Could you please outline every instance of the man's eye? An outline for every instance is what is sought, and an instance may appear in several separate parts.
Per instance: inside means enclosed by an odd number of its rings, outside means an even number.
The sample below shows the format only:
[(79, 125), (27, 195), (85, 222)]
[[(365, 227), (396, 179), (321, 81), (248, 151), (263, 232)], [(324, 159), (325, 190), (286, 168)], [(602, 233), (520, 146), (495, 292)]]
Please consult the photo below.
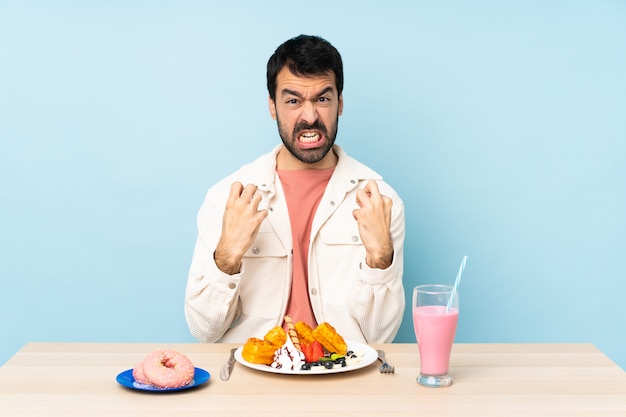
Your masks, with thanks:
[(288, 104), (297, 104), (297, 99), (290, 99), (285, 102)]
[(323, 102), (327, 102), (330, 100), (326, 97), (321, 97), (317, 100), (320, 102), (325, 103)]

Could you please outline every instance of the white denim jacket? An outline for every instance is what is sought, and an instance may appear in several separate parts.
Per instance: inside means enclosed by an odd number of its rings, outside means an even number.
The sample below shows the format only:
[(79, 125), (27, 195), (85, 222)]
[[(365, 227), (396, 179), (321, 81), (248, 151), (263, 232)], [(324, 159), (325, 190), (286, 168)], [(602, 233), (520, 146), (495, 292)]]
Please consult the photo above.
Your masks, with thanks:
[[(280, 181), (276, 173), (276, 156), (280, 146), (220, 181), (209, 190), (198, 214), (198, 235), (187, 283), (185, 299), (185, 315), (191, 334), (201, 342), (226, 342), (243, 343), (250, 337), (262, 337), (270, 328), (282, 324), (290, 291), (292, 268), (292, 238), (287, 207)], [(347, 340), (368, 343), (385, 343), (393, 340), (401, 323), (405, 307), (405, 297), (402, 280), (405, 225), (403, 202), (393, 189), (374, 171), (350, 157), (336, 144), (334, 150), (339, 159), (314, 217), (309, 250), (309, 294), (317, 323), (328, 322)], [(234, 181), (257, 185), (262, 198), (260, 208), (268, 208), (269, 214), (262, 224), (255, 242), (243, 258), (241, 272), (232, 276), (217, 269), (213, 256), (221, 233), (221, 224), (226, 201), (231, 185)], [(393, 199), (391, 230), (394, 247), (393, 264), (385, 270), (369, 268), (365, 261), (365, 252), (352, 211), (357, 208), (356, 189), (364, 187), (369, 180), (376, 180), (381, 193)]]

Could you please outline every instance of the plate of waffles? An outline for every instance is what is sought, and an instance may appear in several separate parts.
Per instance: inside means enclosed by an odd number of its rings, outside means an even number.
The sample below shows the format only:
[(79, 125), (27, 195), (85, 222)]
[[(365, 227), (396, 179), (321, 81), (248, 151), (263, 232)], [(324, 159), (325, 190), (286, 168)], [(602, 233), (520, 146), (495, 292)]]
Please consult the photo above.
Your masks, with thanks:
[(236, 361), (245, 366), (260, 371), (279, 374), (300, 375), (319, 375), (349, 372), (367, 367), (377, 360), (377, 354), (376, 350), (366, 344), (352, 341), (346, 341), (348, 348), (347, 354), (334, 358), (325, 358), (319, 361), (311, 363), (307, 363), (296, 359), (292, 361), (290, 357), (276, 361), (271, 365), (251, 363), (244, 359), (242, 355), (243, 347), (239, 347), (235, 352), (235, 357)]

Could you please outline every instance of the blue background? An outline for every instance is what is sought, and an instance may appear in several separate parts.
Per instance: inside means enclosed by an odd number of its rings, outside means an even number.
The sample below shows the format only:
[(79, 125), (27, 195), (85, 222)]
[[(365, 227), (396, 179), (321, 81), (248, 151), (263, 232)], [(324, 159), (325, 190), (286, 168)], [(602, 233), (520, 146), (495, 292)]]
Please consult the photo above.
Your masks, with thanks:
[[(341, 51), (345, 66), (345, 110), (340, 122), (338, 141), (350, 154), (378, 170), (405, 200), (407, 221), (405, 283), (408, 304), (413, 286), (422, 283), (452, 283), (464, 254), (470, 256), (461, 286), (461, 313), (457, 342), (593, 342), (624, 369), (626, 362), (624, 342), (626, 271), (626, 1), (422, 1), (352, 2), (232, 1), (222, 6), (205, 1), (4, 1), (0, 2), (0, 280), (0, 364), (30, 341), (192, 342), (183, 314), (184, 289), (196, 235), (195, 217), (208, 186), (280, 142), (268, 112), (264, 70), (267, 59), (281, 42), (300, 33), (323, 35)], [(408, 309), (396, 342), (415, 341)]]

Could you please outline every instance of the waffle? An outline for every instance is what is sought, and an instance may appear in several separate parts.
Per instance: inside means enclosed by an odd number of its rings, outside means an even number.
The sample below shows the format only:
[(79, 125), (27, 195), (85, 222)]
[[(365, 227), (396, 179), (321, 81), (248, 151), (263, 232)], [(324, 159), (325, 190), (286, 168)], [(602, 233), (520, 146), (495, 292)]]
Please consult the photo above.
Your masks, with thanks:
[(302, 321), (295, 322), (295, 329), (297, 333), (300, 342), (305, 342), (303, 343), (309, 344), (316, 340), (312, 334), (313, 330), (309, 325)]
[(347, 345), (343, 337), (337, 333), (334, 327), (328, 323), (325, 322), (318, 325), (312, 332), (313, 337), (320, 342), (325, 349), (329, 352), (344, 355), (347, 353)]
[(242, 358), (251, 363), (271, 365), (275, 351), (286, 343), (287, 335), (283, 328), (279, 326), (276, 326), (269, 331), (264, 337), (264, 339), (254, 338), (249, 338), (244, 345), (242, 351)]

